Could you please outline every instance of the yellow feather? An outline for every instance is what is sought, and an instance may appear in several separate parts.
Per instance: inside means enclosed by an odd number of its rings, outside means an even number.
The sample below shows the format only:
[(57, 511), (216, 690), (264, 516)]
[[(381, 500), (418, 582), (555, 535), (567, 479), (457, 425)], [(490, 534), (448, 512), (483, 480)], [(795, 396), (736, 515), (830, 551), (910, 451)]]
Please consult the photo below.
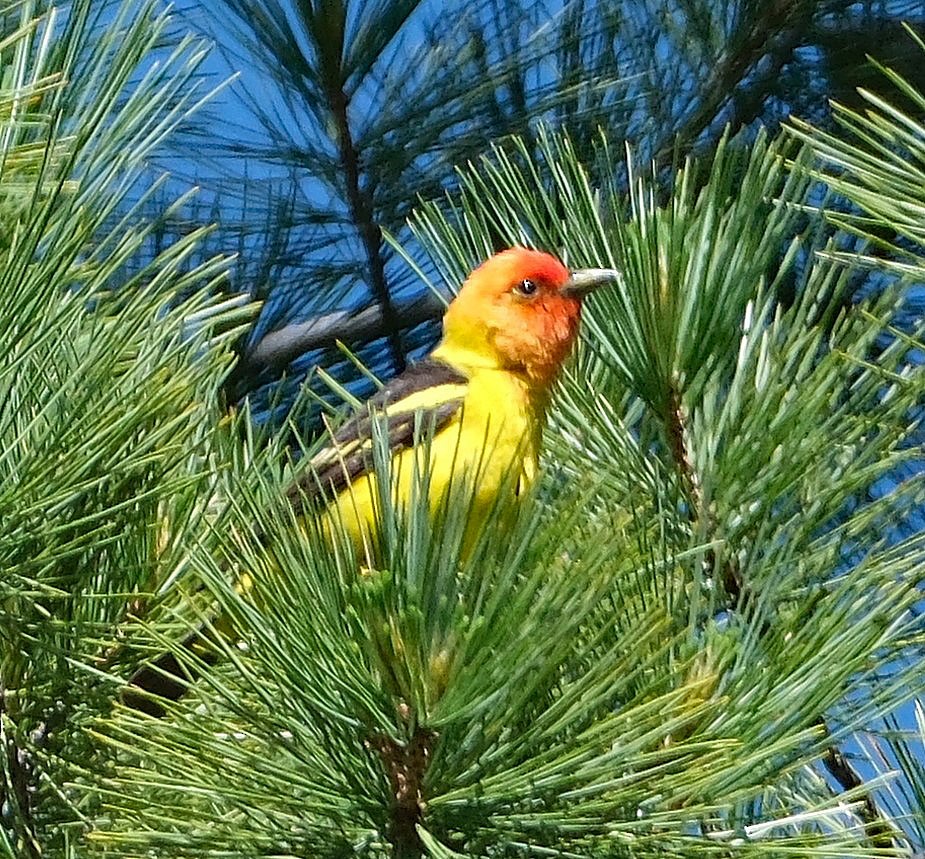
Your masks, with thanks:
[[(382, 414), (393, 415), (431, 408), (452, 400), (463, 399), (462, 409), (433, 437), (428, 450), (428, 462), (424, 462), (424, 451), (416, 447), (399, 451), (391, 460), (391, 474), (397, 503), (401, 506), (410, 500), (416, 473), (426, 467), (430, 476), (429, 504), (432, 510), (440, 504), (450, 486), (468, 478), (475, 481), (473, 505), (470, 509), (466, 543), (470, 545), (485, 518), (492, 510), (500, 489), (516, 479), (522, 489), (532, 481), (537, 471), (543, 416), (543, 402), (539, 401), (535, 387), (515, 373), (493, 368), (460, 366), (452, 362), (453, 355), (445, 347), (433, 356), (451, 364), (468, 377), (467, 385), (441, 384), (431, 389), (417, 392), (388, 406)], [(333, 503), (329, 514), (348, 535), (360, 555), (372, 566), (375, 555), (378, 491), (375, 475), (365, 474), (342, 490)], [(339, 452), (342, 457), (355, 448), (355, 444)], [(322, 452), (327, 459), (332, 453)]]

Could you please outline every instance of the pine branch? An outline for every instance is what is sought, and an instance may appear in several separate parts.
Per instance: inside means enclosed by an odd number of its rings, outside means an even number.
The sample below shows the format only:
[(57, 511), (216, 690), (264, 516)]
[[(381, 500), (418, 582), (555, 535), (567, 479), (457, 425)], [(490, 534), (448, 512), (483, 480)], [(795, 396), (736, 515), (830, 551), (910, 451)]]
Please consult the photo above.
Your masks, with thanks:
[[(712, 515), (704, 510), (700, 479), (689, 451), (687, 423), (677, 386), (673, 384), (670, 389), (668, 407), (665, 418), (669, 448), (689, 502), (687, 506), (689, 520), (692, 526), (699, 526), (707, 531), (707, 542), (712, 539), (715, 526)], [(714, 577), (721, 579), (727, 599), (727, 606), (730, 611), (745, 612), (754, 598), (733, 558), (724, 558), (720, 570), (716, 551), (711, 547), (705, 554), (705, 562)], [(860, 792), (861, 802), (860, 816), (867, 836), (875, 848), (891, 849), (894, 845), (895, 832), (890, 826), (869, 792)], [(845, 792), (857, 791), (865, 784), (835, 743), (828, 747), (822, 760), (827, 770)], [(766, 638), (771, 630), (772, 619), (765, 617), (760, 627), (759, 638)], [(818, 716), (815, 723), (827, 737), (832, 736), (824, 716)]]
[(418, 726), (407, 744), (402, 745), (387, 736), (379, 734), (370, 737), (365, 744), (366, 748), (376, 752), (382, 763), (389, 781), (392, 803), (388, 836), (393, 846), (393, 858), (398, 859), (416, 859), (421, 856), (424, 849), (416, 828), (423, 822), (423, 793), (424, 779), (437, 737), (435, 732)]
[(327, 92), (337, 132), (339, 150), (350, 211), (364, 247), (369, 271), (371, 290), (381, 312), (382, 330), (389, 342), (393, 366), (396, 373), (402, 372), (406, 365), (401, 338), (401, 321), (393, 303), (385, 271), (382, 230), (374, 218), (372, 201), (369, 195), (360, 185), (359, 156), (352, 138), (347, 112), (348, 96), (340, 87), (332, 87)]
[[(246, 351), (236, 371), (230, 389), (237, 398), (255, 387), (254, 381), (278, 372), (305, 351), (333, 346), (338, 340), (349, 342), (388, 337), (393, 364), (398, 371), (405, 365), (400, 331), (439, 316), (443, 308), (429, 297), (398, 305), (392, 300), (382, 257), (382, 232), (375, 219), (372, 198), (362, 187), (360, 179), (360, 157), (353, 139), (348, 115), (349, 97), (334, 79), (325, 82), (325, 90), (336, 129), (339, 154), (351, 216), (363, 244), (376, 306), (353, 314), (346, 312), (324, 315), (271, 332)], [(760, 106), (765, 89), (752, 85), (749, 99), (736, 95), (737, 87), (761, 56), (771, 55), (775, 71), (784, 66), (803, 37), (805, 16), (810, 7), (804, 0), (779, 0), (764, 7), (735, 50), (726, 54), (705, 85), (705, 94), (697, 111), (685, 121), (678, 137), (685, 149), (690, 147), (715, 119), (723, 105), (732, 97), (737, 106), (735, 127), (747, 124)], [(513, 75), (509, 87), (520, 111), (528, 110), (518, 77)], [(675, 147), (674, 141), (662, 147), (656, 159), (669, 158)]]
[(687, 423), (677, 383), (674, 379), (669, 389), (667, 409), (665, 414), (666, 432), (672, 457), (681, 477), (682, 483), (691, 503), (688, 507), (689, 519), (693, 525), (701, 518), (703, 509), (702, 487), (688, 448), (687, 437)]
[[(696, 110), (684, 120), (676, 135), (662, 145), (655, 157), (656, 163), (665, 163), (680, 146), (682, 152), (689, 151), (700, 137), (715, 121), (724, 105), (731, 100), (737, 102), (737, 89), (762, 57), (770, 56), (773, 68), (780, 69), (789, 61), (795, 49), (803, 40), (815, 6), (806, 0), (774, 0), (760, 6), (761, 11), (746, 31), (735, 48), (724, 52), (703, 86), (703, 95)], [(767, 93), (766, 88), (752, 85), (750, 101), (740, 103), (736, 111), (736, 121), (730, 125), (733, 133), (753, 118)], [(769, 73), (762, 80), (772, 79)]]
[[(382, 336), (390, 327), (380, 304), (357, 311), (338, 311), (323, 315), (270, 332), (245, 351), (235, 369), (228, 386), (234, 400), (257, 387), (261, 379), (280, 373), (288, 364), (305, 353), (334, 346), (339, 342), (354, 343), (371, 341)], [(446, 306), (444, 301), (435, 294), (428, 292), (416, 298), (393, 306), (399, 327), (406, 330), (428, 321), (440, 318)]]
[(0, 753), (3, 757), (0, 785), (0, 808), (2, 812), (1, 826), (9, 831), (19, 848), (24, 851), (24, 859), (41, 859), (42, 852), (39, 844), (31, 791), (32, 773), (28, 752), (20, 747), (15, 738), (8, 730), (13, 724), (8, 712), (7, 701), (9, 692), (0, 678)]

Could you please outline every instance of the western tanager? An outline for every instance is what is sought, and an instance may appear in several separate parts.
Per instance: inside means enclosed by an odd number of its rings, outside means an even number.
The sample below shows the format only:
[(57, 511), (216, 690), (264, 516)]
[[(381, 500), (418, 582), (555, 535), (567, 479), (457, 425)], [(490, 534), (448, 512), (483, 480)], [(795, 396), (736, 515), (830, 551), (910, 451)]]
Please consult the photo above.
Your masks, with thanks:
[[(489, 527), (485, 517), (503, 486), (526, 486), (536, 475), (542, 433), (551, 387), (576, 338), (584, 295), (619, 276), (614, 270), (589, 269), (570, 272), (561, 262), (547, 253), (516, 247), (495, 254), (471, 273), (444, 314), (442, 339), (432, 353), (384, 386), (356, 416), (331, 435), (331, 444), (314, 457), (305, 474), (287, 493), (298, 513), (306, 502), (327, 499), (329, 517), (337, 519), (355, 545), (360, 559), (374, 556), (376, 495), (370, 439), (374, 420), (386, 430), (398, 500), (408, 500), (412, 490), (417, 422), (434, 429), (429, 443), (430, 503), (433, 508), (455, 476), (475, 475), (475, 493), (469, 513), (470, 529)], [(186, 685), (166, 675), (182, 674), (177, 660), (169, 654), (137, 672), (131, 684), (164, 697), (178, 698)]]

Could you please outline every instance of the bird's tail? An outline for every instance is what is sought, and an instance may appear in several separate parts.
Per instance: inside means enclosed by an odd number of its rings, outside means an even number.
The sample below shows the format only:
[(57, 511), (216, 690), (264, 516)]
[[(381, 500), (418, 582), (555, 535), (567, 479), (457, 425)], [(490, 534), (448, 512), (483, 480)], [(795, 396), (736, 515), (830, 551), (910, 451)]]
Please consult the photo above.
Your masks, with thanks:
[(166, 652), (137, 670), (122, 693), (123, 703), (135, 710), (160, 718), (166, 714), (166, 708), (162, 702), (175, 702), (183, 696), (191, 684), (201, 676), (202, 668), (214, 665), (218, 660), (218, 653), (214, 646), (210, 646), (202, 630), (198, 629), (181, 642), (178, 649), (194, 655), (198, 659), (182, 660), (174, 650)]

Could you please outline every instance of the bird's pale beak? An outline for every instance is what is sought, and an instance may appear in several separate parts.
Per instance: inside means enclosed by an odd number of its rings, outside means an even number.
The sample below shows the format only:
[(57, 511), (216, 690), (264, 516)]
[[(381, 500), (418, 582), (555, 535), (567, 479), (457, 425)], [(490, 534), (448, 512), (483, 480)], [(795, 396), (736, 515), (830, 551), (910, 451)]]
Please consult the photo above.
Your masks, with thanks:
[(560, 289), (560, 294), (582, 297), (599, 287), (616, 282), (621, 276), (620, 272), (614, 269), (583, 269), (574, 271)]

